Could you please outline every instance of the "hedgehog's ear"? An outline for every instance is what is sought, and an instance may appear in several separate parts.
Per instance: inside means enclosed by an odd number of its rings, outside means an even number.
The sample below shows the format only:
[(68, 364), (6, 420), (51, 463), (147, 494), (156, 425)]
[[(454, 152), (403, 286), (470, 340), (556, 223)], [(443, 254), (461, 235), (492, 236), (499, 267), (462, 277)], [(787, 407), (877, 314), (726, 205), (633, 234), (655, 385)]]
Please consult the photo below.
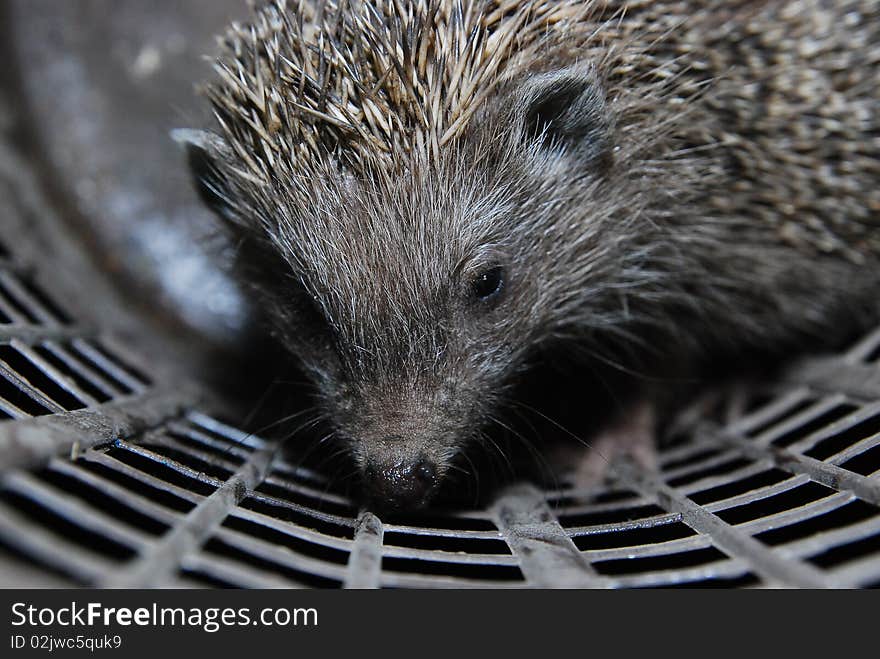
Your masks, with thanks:
[(188, 163), (195, 185), (200, 197), (205, 204), (221, 217), (228, 220), (236, 220), (229, 198), (228, 182), (221, 169), (221, 164), (228, 159), (230, 151), (228, 145), (220, 136), (207, 131), (188, 129), (177, 129), (170, 132), (172, 139), (186, 148)]
[(610, 121), (602, 88), (593, 70), (584, 66), (575, 66), (559, 70), (532, 75), (520, 88), (520, 104), (526, 139), (530, 142), (539, 141), (545, 149), (563, 147), (565, 151), (592, 162), (606, 157), (610, 139)]

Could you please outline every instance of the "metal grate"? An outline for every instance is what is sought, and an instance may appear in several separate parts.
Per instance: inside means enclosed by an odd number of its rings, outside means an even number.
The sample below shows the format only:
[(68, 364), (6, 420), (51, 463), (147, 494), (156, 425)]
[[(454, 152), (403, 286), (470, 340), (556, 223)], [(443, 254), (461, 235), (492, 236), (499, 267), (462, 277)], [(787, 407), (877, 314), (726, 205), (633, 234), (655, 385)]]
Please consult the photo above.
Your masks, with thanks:
[(660, 475), (645, 474), (628, 463), (618, 463), (606, 488), (587, 496), (565, 487), (550, 492), (525, 483), (509, 486), (486, 508), (432, 511), (406, 522), (384, 520), (359, 508), (319, 473), (293, 463), (268, 442), (208, 416), (210, 395), (168, 369), (170, 357), (149, 353), (146, 330), (121, 334), (93, 319), (83, 322), (89, 291), (77, 297), (66, 294), (81, 275), (60, 272), (54, 259), (45, 256), (40, 232), (25, 233), (22, 222), (52, 222), (49, 211), (30, 199), (23, 164), (0, 148), (0, 356), (0, 585), (50, 586), (427, 587), (554, 587), (743, 586), (866, 587), (880, 584), (880, 329), (843, 354), (809, 361), (768, 385), (740, 418), (725, 426), (706, 421), (688, 438), (662, 451)]
[(507, 488), (487, 509), (433, 512), (412, 525), (386, 523), (332, 490), (323, 475), (290, 463), (269, 444), (159, 393), (150, 380), (98, 335), (89, 336), (12, 262), (4, 259), (0, 276), (0, 412), (0, 454), (4, 468), (0, 484), (0, 578), (8, 584), (128, 586), (221, 585), (252, 587), (326, 586), (377, 587), (521, 587), (530, 586), (639, 587), (676, 585), (854, 587), (880, 584), (880, 330), (841, 356), (808, 363), (774, 385), (774, 394), (727, 428), (707, 424), (691, 438), (662, 452), (659, 478), (620, 462), (607, 489), (584, 500), (569, 489), (545, 491), (524, 483)]

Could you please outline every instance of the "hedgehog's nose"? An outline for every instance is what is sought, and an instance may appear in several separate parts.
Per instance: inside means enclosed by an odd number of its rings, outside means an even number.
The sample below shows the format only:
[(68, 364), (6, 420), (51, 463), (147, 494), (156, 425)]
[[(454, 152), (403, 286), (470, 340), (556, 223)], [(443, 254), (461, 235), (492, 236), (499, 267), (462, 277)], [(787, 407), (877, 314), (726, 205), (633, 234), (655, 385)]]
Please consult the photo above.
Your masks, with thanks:
[(414, 462), (398, 462), (390, 464), (369, 464), (364, 471), (365, 488), (368, 497), (373, 504), (385, 510), (395, 511), (416, 509), (425, 506), (434, 493), (438, 482), (436, 467), (427, 459), (421, 459)]

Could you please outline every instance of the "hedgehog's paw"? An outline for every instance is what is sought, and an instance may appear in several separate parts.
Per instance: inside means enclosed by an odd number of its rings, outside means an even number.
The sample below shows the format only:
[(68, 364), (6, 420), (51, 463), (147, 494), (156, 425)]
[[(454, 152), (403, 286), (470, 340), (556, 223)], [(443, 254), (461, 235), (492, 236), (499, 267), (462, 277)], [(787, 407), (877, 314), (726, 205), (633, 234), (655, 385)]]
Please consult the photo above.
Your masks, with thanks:
[(627, 458), (646, 471), (656, 472), (659, 466), (656, 445), (656, 417), (653, 405), (646, 400), (634, 405), (614, 423), (597, 434), (583, 453), (575, 467), (572, 479), (574, 490), (589, 490), (598, 488), (608, 476), (609, 469), (617, 459)]
[(677, 435), (692, 435), (699, 426), (707, 421), (728, 426), (743, 416), (746, 412), (750, 395), (750, 389), (745, 381), (737, 381), (718, 388), (708, 390), (696, 396), (689, 404), (684, 406), (677, 412), (664, 432), (664, 437), (673, 437)]

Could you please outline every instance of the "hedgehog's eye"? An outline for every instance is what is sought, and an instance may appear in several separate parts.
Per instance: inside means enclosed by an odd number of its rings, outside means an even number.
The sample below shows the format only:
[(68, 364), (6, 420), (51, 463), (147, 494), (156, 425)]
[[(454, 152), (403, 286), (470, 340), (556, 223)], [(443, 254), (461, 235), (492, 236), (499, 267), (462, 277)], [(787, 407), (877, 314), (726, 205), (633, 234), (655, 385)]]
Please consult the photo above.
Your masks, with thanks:
[(482, 271), (471, 281), (470, 290), (474, 299), (481, 301), (487, 301), (497, 297), (500, 293), (504, 286), (504, 272), (501, 266), (496, 265)]

